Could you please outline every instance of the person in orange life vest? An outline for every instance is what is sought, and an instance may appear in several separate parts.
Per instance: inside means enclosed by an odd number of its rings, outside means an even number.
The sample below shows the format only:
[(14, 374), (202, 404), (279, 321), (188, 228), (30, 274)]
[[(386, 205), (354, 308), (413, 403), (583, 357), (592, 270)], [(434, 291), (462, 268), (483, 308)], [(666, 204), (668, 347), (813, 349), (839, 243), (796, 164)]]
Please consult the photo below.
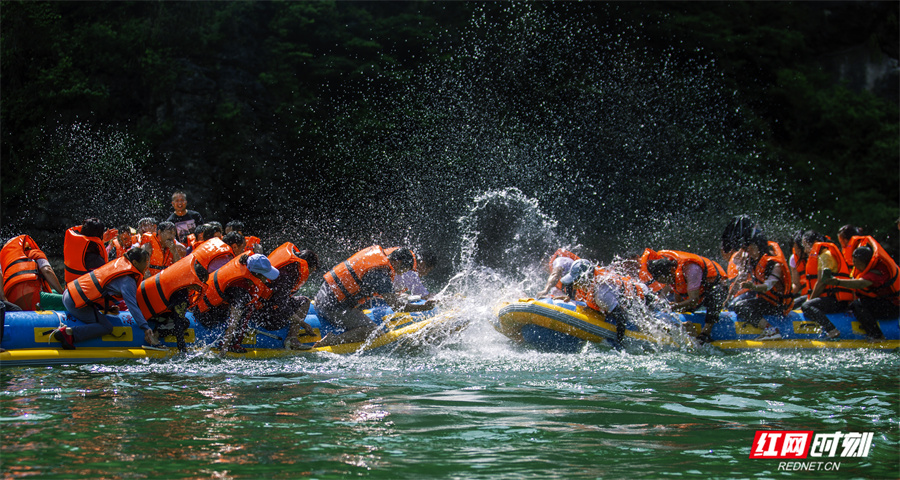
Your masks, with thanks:
[(36, 310), (40, 301), (41, 292), (51, 292), (51, 288), (61, 295), (64, 290), (45, 255), (29, 235), (20, 235), (9, 240), (0, 250), (0, 268), (3, 272), (5, 298), (19, 307), (23, 310)]
[(185, 243), (188, 235), (198, 226), (203, 224), (202, 216), (198, 212), (187, 209), (187, 198), (185, 193), (181, 191), (175, 191), (172, 196), (172, 204), (174, 211), (166, 220), (175, 224), (177, 229), (177, 237), (180, 242)]
[(64, 249), (65, 281), (68, 283), (93, 270), (107, 263), (107, 252), (102, 240), (105, 229), (103, 222), (95, 218), (89, 218), (80, 226), (69, 228), (66, 232), (64, 242)]
[(110, 241), (107, 247), (107, 256), (109, 260), (113, 260), (124, 255), (125, 252), (133, 246), (135, 246), (135, 236), (132, 232), (131, 226), (123, 225), (117, 229), (117, 237)]
[[(819, 281), (828, 270), (828, 276), (842, 279), (850, 279), (850, 269), (845, 260), (840, 247), (830, 242), (824, 241), (824, 237), (817, 235), (804, 235), (803, 242), (803, 248), (808, 252), (808, 259), (805, 272), (809, 289), (808, 298), (802, 305), (801, 309), (805, 317), (818, 323), (826, 333), (827, 338), (837, 338), (840, 333), (825, 314), (840, 312), (847, 310), (854, 297), (852, 290), (832, 285)], [(810, 244), (811, 240), (820, 240)]]
[(878, 319), (897, 319), (900, 315), (900, 272), (897, 265), (874, 238), (868, 236), (856, 243), (861, 245), (854, 250), (852, 255), (853, 265), (850, 279), (841, 279), (827, 274), (819, 279), (819, 283), (850, 289), (856, 293), (856, 299), (849, 306), (867, 335), (874, 340), (883, 340), (884, 336), (877, 322)]
[(362, 342), (377, 328), (374, 322), (362, 312), (362, 306), (374, 295), (381, 295), (387, 304), (397, 311), (422, 311), (434, 308), (434, 303), (430, 301), (423, 304), (404, 304), (393, 291), (393, 281), (395, 276), (410, 270), (414, 265), (414, 256), (408, 248), (398, 248), (388, 256), (381, 247), (376, 245), (359, 251), (345, 261), (337, 265), (324, 275), (325, 281), (317, 292), (315, 299), (316, 310), (321, 320), (344, 330), (341, 334), (330, 333), (316, 344), (317, 347)]
[(118, 309), (114, 304), (123, 299), (139, 329), (144, 330), (144, 339), (149, 346), (158, 346), (152, 330), (143, 315), (137, 302), (137, 289), (149, 262), (149, 253), (139, 248), (131, 248), (124, 256), (98, 268), (68, 284), (63, 295), (63, 304), (68, 312), (85, 324), (61, 328), (53, 332), (53, 337), (62, 343), (64, 349), (73, 349), (76, 343), (103, 336), (112, 332), (113, 327), (104, 311), (114, 315), (118, 313)]
[(167, 268), (140, 283), (137, 295), (138, 303), (142, 313), (147, 320), (157, 322), (158, 326), (156, 330), (161, 338), (171, 334), (176, 337), (177, 347), (182, 352), (186, 351), (185, 332), (189, 326), (189, 321), (184, 317), (194, 298), (199, 298), (205, 289), (209, 274), (201, 264), (195, 260), (193, 254), (184, 257)]
[(664, 286), (659, 295), (665, 298), (670, 291), (674, 292), (674, 302), (670, 305), (673, 311), (692, 312), (701, 306), (705, 308), (704, 326), (697, 338), (702, 344), (711, 342), (710, 334), (714, 325), (718, 322), (721, 307), (727, 296), (727, 283), (724, 270), (719, 264), (707, 258), (686, 252), (664, 250), (659, 253), (662, 258), (649, 261), (648, 269), (653, 279)]
[(318, 256), (310, 250), (300, 250), (292, 243), (286, 242), (271, 252), (268, 257), (271, 266), (279, 272), (277, 278), (271, 280), (261, 290), (269, 290), (260, 294), (260, 298), (251, 311), (249, 317), (257, 326), (269, 330), (279, 330), (290, 325), (284, 344), (286, 349), (307, 349), (311, 348), (298, 341), (302, 329), (306, 335), (315, 335), (311, 326), (305, 322), (310, 306), (310, 299), (302, 295), (294, 295), (298, 290), (318, 268)]
[(258, 300), (266, 279), (273, 280), (279, 276), (278, 270), (273, 268), (268, 258), (260, 254), (241, 254), (210, 275), (204, 295), (194, 308), (195, 316), (198, 322), (210, 329), (225, 323), (222, 352), (246, 353), (246, 350), (241, 346), (245, 316), (252, 302)]
[(733, 295), (727, 307), (736, 313), (740, 319), (764, 331), (755, 340), (776, 340), (782, 338), (779, 329), (772, 327), (763, 315), (786, 315), (792, 307), (793, 300), (790, 294), (791, 284), (789, 268), (783, 255), (778, 255), (771, 242), (767, 242), (765, 234), (757, 229), (743, 247), (744, 252), (738, 260), (739, 273), (735, 286), (739, 288)]
[(571, 267), (574, 262), (579, 259), (578, 255), (564, 248), (559, 248), (550, 257), (547, 267), (549, 274), (544, 288), (535, 297), (542, 298), (549, 295), (553, 297), (563, 297), (565, 294), (560, 283), (561, 278), (569, 273)]
[(853, 262), (852, 259), (852, 255), (854, 248), (850, 246), (851, 241), (853, 237), (863, 236), (864, 234), (862, 229), (851, 224), (846, 224), (841, 227), (838, 232), (838, 240), (841, 247), (845, 262), (848, 266), (852, 266)]
[(150, 277), (158, 273), (179, 260), (187, 253), (185, 247), (175, 240), (176, 231), (175, 226), (170, 222), (162, 222), (158, 225), (156, 234), (144, 233), (141, 238), (142, 248), (148, 251), (151, 256), (150, 264), (145, 275)]
[(792, 288), (792, 294), (794, 297), (793, 309), (797, 309), (806, 301), (809, 294), (809, 288), (807, 283), (806, 270), (806, 265), (809, 251), (803, 247), (803, 240), (804, 232), (801, 230), (792, 235), (790, 244), (791, 250), (791, 255), (788, 261), (789, 268), (791, 272)]
[[(232, 220), (225, 225), (224, 231), (226, 235), (231, 232), (235, 231), (243, 235), (244, 223), (238, 220)], [(246, 250), (254, 252), (260, 248), (261, 240), (259, 237), (244, 235), (246, 243)]]
[(641, 282), (617, 274), (607, 269), (596, 267), (587, 259), (579, 259), (574, 262), (566, 275), (562, 277), (560, 281), (567, 295), (566, 301), (575, 300), (584, 301), (588, 307), (605, 314), (607, 319), (612, 320), (616, 325), (616, 347), (621, 348), (627, 328), (627, 323), (633, 323), (636, 318), (634, 314), (635, 309), (650, 295), (649, 288)]
[(197, 262), (201, 264), (209, 273), (212, 273), (235, 257), (235, 251), (233, 247), (228, 245), (221, 239), (216, 238), (212, 238), (198, 245), (190, 254), (194, 256)]

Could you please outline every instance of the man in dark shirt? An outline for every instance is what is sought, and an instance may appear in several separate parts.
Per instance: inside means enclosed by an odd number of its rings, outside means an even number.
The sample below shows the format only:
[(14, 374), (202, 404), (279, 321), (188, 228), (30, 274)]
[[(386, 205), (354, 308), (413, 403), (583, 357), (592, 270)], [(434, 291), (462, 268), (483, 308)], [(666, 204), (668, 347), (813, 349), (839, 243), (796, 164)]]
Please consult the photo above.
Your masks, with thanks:
[(172, 205), (175, 211), (168, 217), (167, 221), (174, 223), (176, 227), (178, 240), (182, 243), (186, 242), (187, 236), (194, 231), (195, 227), (203, 224), (202, 217), (197, 211), (189, 210), (187, 208), (186, 194), (181, 191), (175, 191), (172, 196)]

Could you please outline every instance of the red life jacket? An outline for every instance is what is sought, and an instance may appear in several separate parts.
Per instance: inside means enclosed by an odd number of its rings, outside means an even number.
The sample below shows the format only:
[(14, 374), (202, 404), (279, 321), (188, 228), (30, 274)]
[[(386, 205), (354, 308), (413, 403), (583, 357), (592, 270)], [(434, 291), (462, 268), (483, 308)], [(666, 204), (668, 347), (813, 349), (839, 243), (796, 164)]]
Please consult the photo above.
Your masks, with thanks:
[(659, 292), (665, 286), (658, 282), (653, 280), (653, 276), (649, 273), (649, 262), (663, 258), (661, 254), (647, 247), (642, 254), (639, 262), (640, 264), (639, 276), (640, 280), (647, 284), (652, 291)]
[(0, 250), (0, 267), (3, 271), (3, 292), (11, 292), (13, 287), (23, 282), (36, 281), (41, 282), (41, 288), (47, 292), (52, 292), (50, 286), (41, 274), (35, 258), (41, 258), (46, 259), (46, 255), (39, 249), (35, 241), (29, 235), (20, 235), (9, 240)]
[(115, 253), (115, 258), (119, 258), (123, 256), (127, 250), (127, 249), (122, 246), (117, 238), (110, 242), (114, 249)]
[(370, 295), (366, 292), (361, 292), (361, 280), (369, 271), (377, 269), (387, 269), (390, 273), (391, 281), (395, 278), (395, 273), (382, 247), (376, 245), (362, 250), (336, 266), (323, 276), (326, 282), (339, 302), (349, 301), (358, 305), (363, 304)]
[(253, 236), (244, 236), (246, 244), (245, 247), (245, 251), (250, 251), (254, 253), (261, 243), (261, 239), (257, 237)]
[(117, 301), (122, 298), (104, 293), (104, 289), (111, 281), (124, 276), (131, 276), (135, 278), (136, 285), (140, 283), (143, 278), (143, 273), (134, 267), (132, 263), (123, 257), (108, 263), (86, 274), (67, 284), (66, 288), (76, 307), (81, 308), (91, 303), (98, 303), (100, 299), (111, 298)]
[(64, 245), (64, 253), (65, 279), (66, 283), (76, 280), (89, 272), (86, 266), (87, 247), (92, 243), (97, 245), (99, 252), (105, 263), (108, 262), (108, 258), (106, 249), (101, 239), (94, 237), (87, 237), (81, 234), (81, 228), (83, 227), (79, 225), (68, 229), (65, 234)]
[(142, 236), (141, 244), (150, 243), (152, 247), (152, 250), (148, 267), (149, 276), (155, 275), (173, 264), (173, 256), (171, 251), (163, 247), (159, 239), (158, 234), (145, 233)]
[[(762, 293), (754, 292), (757, 296), (767, 302), (777, 306), (786, 314), (790, 311), (793, 305), (793, 298), (791, 294), (792, 286), (790, 279), (790, 271), (783, 255), (778, 256), (779, 249), (773, 254), (763, 253), (752, 269), (747, 275), (744, 280), (759, 284), (763, 284), (776, 265), (781, 265), (781, 275), (778, 284), (774, 285), (772, 289)], [(735, 297), (750, 291), (747, 289), (740, 289), (734, 295)], [(775, 242), (769, 242), (770, 245)]]
[(796, 264), (796, 269), (799, 275), (798, 282), (800, 286), (799, 294), (807, 297), (812, 288), (809, 284), (807, 277), (807, 273), (808, 257), (803, 257), (802, 252), (798, 252), (795, 248), (793, 252)]
[[(818, 260), (820, 255), (827, 250), (839, 265), (833, 273), (834, 277), (840, 279), (850, 279), (848, 266), (845, 261), (840, 247), (830, 242), (816, 242), (812, 247), (805, 265), (805, 277), (807, 281), (808, 290), (807, 295), (813, 291), (818, 281)], [(846, 302), (852, 301), (854, 297), (852, 290), (831, 285), (825, 287), (822, 296), (830, 296), (839, 301)]]
[(709, 288), (721, 282), (725, 277), (725, 271), (718, 263), (705, 257), (700, 256), (692, 253), (678, 251), (664, 250), (658, 253), (664, 257), (675, 260), (677, 264), (673, 289), (675, 293), (683, 297), (688, 296), (688, 285), (683, 271), (685, 266), (689, 264), (694, 264), (700, 266), (704, 274), (699, 291), (699, 296), (701, 303), (706, 292)]
[(251, 303), (256, 302), (259, 297), (259, 286), (261, 282), (249, 270), (246, 265), (241, 263), (242, 255), (233, 259), (210, 275), (210, 277), (207, 281), (207, 287), (201, 301), (198, 302), (197, 307), (200, 312), (207, 312), (210, 308), (227, 303), (224, 297), (226, 289), (233, 285), (237, 284), (246, 289), (251, 295)]
[(215, 237), (205, 241), (195, 247), (192, 253), (197, 261), (208, 271), (210, 271), (210, 265), (214, 260), (225, 257), (230, 259), (234, 257), (234, 253), (229, 245), (225, 244), (221, 239)]
[(292, 288), (292, 292), (296, 291), (307, 281), (310, 274), (308, 265), (306, 261), (298, 257), (300, 251), (293, 243), (286, 242), (271, 252), (268, 257), (273, 267), (280, 270), (291, 264), (295, 263), (298, 265), (300, 273), (299, 277)]
[(873, 249), (872, 258), (863, 271), (857, 271), (854, 267), (851, 272), (852, 278), (860, 278), (869, 271), (876, 270), (886, 273), (888, 280), (880, 286), (871, 285), (865, 289), (856, 289), (857, 295), (870, 298), (878, 298), (885, 299), (896, 305), (900, 304), (900, 270), (898, 266), (890, 256), (874, 238), (869, 236), (855, 237), (850, 240), (854, 250), (859, 247), (867, 246)]
[(170, 302), (173, 295), (180, 290), (192, 285), (199, 287), (201, 294), (207, 288), (207, 284), (198, 277), (194, 269), (195, 261), (193, 255), (187, 255), (167, 268), (141, 282), (138, 288), (137, 297), (139, 307), (146, 320), (171, 310)]
[(548, 269), (552, 272), (554, 263), (557, 258), (562, 257), (566, 257), (574, 260), (572, 261), (581, 259), (575, 254), (565, 249), (561, 248), (556, 251), (551, 256), (548, 263)]
[(629, 277), (620, 275), (614, 272), (598, 266), (594, 270), (591, 282), (585, 287), (576, 287), (575, 292), (575, 299), (584, 302), (590, 308), (596, 311), (603, 311), (594, 297), (594, 287), (599, 282), (610, 284), (617, 290), (622, 297), (642, 300), (644, 297), (644, 291), (636, 285), (634, 280)]

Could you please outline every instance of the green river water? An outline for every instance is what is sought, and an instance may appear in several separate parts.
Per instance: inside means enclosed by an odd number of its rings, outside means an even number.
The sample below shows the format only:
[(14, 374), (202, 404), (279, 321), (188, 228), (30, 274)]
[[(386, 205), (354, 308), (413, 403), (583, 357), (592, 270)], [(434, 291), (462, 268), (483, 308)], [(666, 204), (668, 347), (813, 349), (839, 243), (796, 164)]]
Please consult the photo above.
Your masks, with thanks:
[[(900, 406), (900, 356), (895, 352), (857, 351), (763, 351), (743, 353), (697, 352), (620, 353), (594, 347), (577, 354), (538, 353), (518, 348), (485, 325), (474, 325), (445, 345), (349, 356), (319, 354), (268, 361), (222, 360), (209, 356), (167, 361), (2, 369), (1, 413), (3, 478), (623, 478), (899, 478), (898, 413)], [(864, 458), (826, 458), (798, 460), (803, 466), (819, 460), (819, 471), (778, 469), (782, 460), (749, 458), (756, 430), (799, 430), (819, 433), (874, 432), (870, 453)]]

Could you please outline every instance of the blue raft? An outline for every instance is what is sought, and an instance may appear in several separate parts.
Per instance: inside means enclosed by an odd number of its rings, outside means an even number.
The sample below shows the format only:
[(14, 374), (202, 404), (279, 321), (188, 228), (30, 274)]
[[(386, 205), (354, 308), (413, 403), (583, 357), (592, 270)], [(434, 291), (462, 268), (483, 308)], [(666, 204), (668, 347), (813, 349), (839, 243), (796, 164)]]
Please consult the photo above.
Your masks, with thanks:
[[(52, 338), (52, 332), (61, 325), (73, 326), (80, 322), (66, 312), (46, 311), (26, 311), (22, 312), (6, 312), (3, 339), (0, 346), (8, 351), (0, 353), (0, 366), (88, 363), (127, 359), (172, 357), (178, 353), (175, 336), (159, 338), (166, 348), (161, 350), (144, 347), (144, 335), (128, 311), (108, 316), (113, 326), (113, 332), (100, 338), (77, 343), (75, 350), (64, 350), (58, 341)], [(437, 308), (426, 312), (396, 313), (388, 306), (380, 305), (364, 312), (380, 327), (377, 335), (365, 342), (315, 348), (308, 350), (288, 350), (284, 348), (284, 340), (288, 333), (288, 327), (278, 330), (267, 330), (257, 327), (251, 322), (242, 342), (247, 353), (225, 353), (228, 358), (271, 358), (307, 354), (311, 352), (328, 352), (340, 354), (383, 348), (414, 338), (426, 330), (433, 333), (432, 328), (446, 333), (458, 330), (458, 326), (452, 323), (453, 315), (447, 312), (439, 313)], [(188, 313), (189, 327), (184, 335), (188, 349), (192, 351), (215, 348), (224, 332), (224, 325), (209, 329), (198, 322)], [(312, 305), (305, 321), (313, 328), (315, 335), (298, 337), (300, 341), (310, 346), (329, 333), (342, 331), (319, 319)], [(151, 327), (156, 328), (157, 324), (151, 320)]]
[[(565, 302), (548, 298), (502, 302), (495, 309), (494, 328), (518, 343), (541, 350), (570, 352), (579, 351), (587, 342), (611, 345), (616, 339), (616, 325), (606, 321), (604, 315), (587, 307), (583, 302)], [(785, 317), (766, 317), (769, 322), (780, 330), (783, 338), (779, 340), (756, 341), (762, 330), (739, 320), (733, 312), (723, 312), (711, 331), (712, 345), (725, 350), (774, 349), (900, 349), (900, 330), (897, 319), (879, 321), (879, 325), (886, 338), (881, 341), (870, 341), (852, 314), (848, 313), (832, 314), (827, 316), (842, 334), (836, 339), (826, 339), (818, 324), (805, 319), (800, 311), (793, 311)], [(649, 346), (696, 346), (691, 336), (698, 334), (704, 325), (705, 312), (687, 314), (659, 314), (649, 326), (628, 324), (623, 342), (627, 345)]]

